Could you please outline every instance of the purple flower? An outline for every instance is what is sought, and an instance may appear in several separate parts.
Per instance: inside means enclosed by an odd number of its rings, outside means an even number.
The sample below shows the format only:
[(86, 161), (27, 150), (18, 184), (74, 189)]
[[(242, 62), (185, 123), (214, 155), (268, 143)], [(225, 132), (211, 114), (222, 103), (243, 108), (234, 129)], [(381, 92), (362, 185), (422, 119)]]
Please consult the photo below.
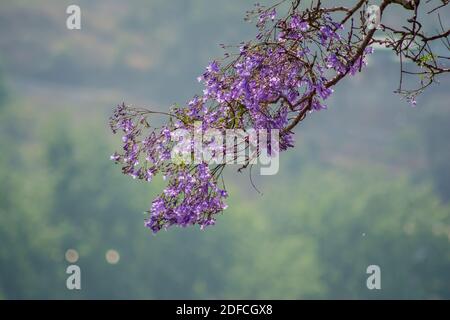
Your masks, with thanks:
[(307, 31), (309, 27), (309, 26), (308, 22), (304, 21), (302, 21), (300, 17), (296, 15), (293, 15), (290, 22), (290, 27), (293, 29), (299, 30), (303, 32)]
[(207, 71), (210, 73), (215, 73), (219, 72), (219, 66), (217, 62), (215, 61), (214, 61), (207, 67)]
[(345, 73), (346, 69), (344, 65), (334, 53), (331, 53), (326, 60), (326, 67), (328, 68), (332, 68), (335, 70), (339, 73)]
[(269, 16), (270, 14), (270, 18), (273, 22), (275, 20), (276, 14), (276, 9), (274, 8), (270, 11)]

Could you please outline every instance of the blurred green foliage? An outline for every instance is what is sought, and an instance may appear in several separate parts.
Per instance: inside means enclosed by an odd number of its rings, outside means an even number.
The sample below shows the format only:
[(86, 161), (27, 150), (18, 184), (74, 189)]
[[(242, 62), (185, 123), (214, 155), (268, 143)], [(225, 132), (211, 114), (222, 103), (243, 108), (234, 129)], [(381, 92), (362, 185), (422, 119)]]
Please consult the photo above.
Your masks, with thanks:
[[(143, 226), (142, 208), (161, 187), (161, 183), (149, 184), (138, 183), (120, 175), (119, 170), (106, 160), (113, 146), (109, 140), (102, 138), (102, 129), (88, 121), (81, 127), (71, 123), (66, 114), (55, 114), (49, 119), (41, 119), (21, 111), (14, 103), (1, 110), (0, 199), (0, 291), (3, 298), (446, 298), (450, 295), (448, 268), (450, 264), (449, 242), (450, 232), (450, 207), (443, 204), (433, 192), (432, 186), (426, 183), (414, 184), (406, 175), (394, 176), (381, 169), (368, 170), (363, 166), (338, 171), (314, 165), (304, 166), (299, 173), (281, 177), (276, 181), (282, 185), (268, 186), (267, 194), (255, 200), (240, 191), (237, 183), (229, 185), (231, 193), (230, 206), (220, 218), (217, 225), (202, 232), (195, 228), (175, 229), (153, 236)], [(64, 251), (74, 247), (80, 254), (79, 265), (82, 271), (82, 290), (71, 292), (65, 288), (65, 269), (69, 263), (64, 260)], [(382, 291), (369, 291), (366, 287), (366, 267), (371, 264), (380, 265), (382, 272)], [(122, 257), (118, 265), (109, 265), (103, 256), (109, 248), (117, 250)]]
[[(448, 81), (418, 101), (421, 108), (411, 109), (403, 106), (391, 93), (399, 71), (387, 55), (375, 53), (365, 74), (342, 85), (329, 105), (330, 109), (307, 118), (298, 130), (296, 148), (282, 155), (279, 174), (272, 177), (254, 177), (263, 196), (252, 190), (248, 177), (229, 171), (226, 180), (230, 195), (229, 207), (214, 226), (202, 231), (197, 228), (172, 229), (154, 236), (143, 225), (144, 213), (154, 195), (161, 191), (163, 181), (140, 183), (121, 175), (119, 168), (108, 160), (120, 137), (112, 139), (107, 124), (111, 101), (157, 101), (159, 105), (183, 101), (198, 89), (192, 83), (210, 58), (220, 53), (215, 49), (218, 42), (237, 42), (247, 38), (251, 27), (237, 23), (249, 5), (240, 1), (222, 1), (196, 0), (191, 2), (145, 1), (80, 1), (86, 13), (82, 33), (67, 33), (64, 27), (64, 2), (51, 0), (34, 4), (24, 0), (3, 4), (0, 13), (0, 48), (5, 54), (5, 78), (13, 85), (10, 93), (0, 79), (0, 298), (162, 298), (249, 298), (450, 298), (450, 197)], [(68, 291), (65, 286), (67, 262), (63, 256), (69, 248), (77, 249), (82, 276), (82, 291)], [(368, 290), (366, 268), (373, 263), (381, 267), (382, 290)], [(119, 264), (108, 264), (104, 254), (114, 248), (120, 255)]]

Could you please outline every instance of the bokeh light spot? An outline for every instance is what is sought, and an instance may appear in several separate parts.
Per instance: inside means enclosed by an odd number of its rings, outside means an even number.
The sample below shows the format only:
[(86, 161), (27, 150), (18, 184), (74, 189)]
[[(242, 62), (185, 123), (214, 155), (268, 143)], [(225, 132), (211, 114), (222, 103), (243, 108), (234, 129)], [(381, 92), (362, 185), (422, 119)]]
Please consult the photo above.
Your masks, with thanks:
[(65, 259), (70, 263), (74, 263), (78, 261), (79, 257), (79, 256), (78, 252), (74, 249), (68, 249), (65, 254)]
[(116, 264), (119, 262), (120, 258), (120, 254), (115, 250), (111, 249), (107, 251), (105, 256), (106, 260), (109, 264)]

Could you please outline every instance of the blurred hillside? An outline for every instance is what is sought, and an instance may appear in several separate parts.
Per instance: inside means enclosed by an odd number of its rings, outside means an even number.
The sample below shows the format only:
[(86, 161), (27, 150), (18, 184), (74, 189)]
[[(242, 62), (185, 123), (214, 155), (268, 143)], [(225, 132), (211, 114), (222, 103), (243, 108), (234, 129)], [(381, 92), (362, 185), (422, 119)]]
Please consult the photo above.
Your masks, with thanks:
[[(2, 2), (0, 7), (0, 298), (338, 298), (450, 298), (450, 149), (447, 141), (450, 136), (449, 79), (444, 79), (420, 97), (416, 109), (392, 93), (397, 87), (399, 68), (394, 56), (377, 49), (364, 73), (342, 82), (328, 103), (328, 110), (312, 114), (296, 130), (296, 148), (282, 155), (279, 175), (254, 178), (262, 196), (253, 189), (247, 175), (228, 170), (226, 174), (230, 195), (229, 207), (215, 226), (201, 232), (198, 228), (174, 229), (153, 236), (143, 226), (143, 214), (163, 185), (161, 180), (151, 184), (139, 183), (121, 175), (119, 169), (107, 160), (120, 141), (109, 133), (108, 118), (115, 104), (123, 102), (163, 109), (175, 102), (182, 103), (201, 90), (195, 79), (211, 59), (222, 54), (218, 43), (237, 43), (252, 36), (254, 28), (241, 19), (252, 2), (193, 0), (189, 1), (135, 0), (126, 2), (117, 0), (77, 1), (82, 9), (82, 31), (70, 31), (65, 28), (65, 8), (74, 2), (52, 0)], [(64, 251), (74, 247), (80, 254), (83, 290), (76, 292), (66, 290)], [(382, 268), (382, 291), (369, 291), (365, 286), (366, 266), (377, 263)], [(105, 252), (115, 248), (121, 255), (117, 266), (106, 263)]]
[(7, 71), (21, 78), (32, 79), (40, 83), (44, 81), (72, 86), (98, 87), (108, 90), (115, 89), (130, 91), (152, 101), (168, 103), (174, 103), (174, 98), (183, 97), (183, 101), (191, 96), (195, 78), (202, 72), (204, 66), (212, 57), (222, 55), (218, 45), (223, 42), (227, 43), (240, 42), (254, 32), (250, 26), (243, 23), (242, 15), (249, 6), (241, 1), (227, 1), (214, 3), (213, 8), (204, 0), (185, 1), (137, 0), (126, 2), (117, 0), (107, 1), (77, 1), (82, 9), (82, 32), (74, 32), (65, 28), (66, 15), (65, 10), (71, 1), (48, 0), (39, 2), (22, 1), (12, 2), (3, 1), (0, 16), (0, 48)]

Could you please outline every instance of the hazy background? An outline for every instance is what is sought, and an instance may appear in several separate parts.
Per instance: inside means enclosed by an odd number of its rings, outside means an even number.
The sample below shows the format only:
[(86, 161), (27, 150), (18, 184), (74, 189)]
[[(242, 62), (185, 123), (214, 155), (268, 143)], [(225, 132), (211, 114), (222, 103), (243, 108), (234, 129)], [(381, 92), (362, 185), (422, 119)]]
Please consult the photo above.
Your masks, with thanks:
[[(110, 135), (107, 121), (115, 105), (123, 101), (137, 105), (163, 109), (176, 102), (182, 104), (202, 89), (195, 80), (210, 60), (222, 54), (219, 43), (238, 43), (251, 37), (256, 29), (243, 21), (244, 11), (252, 7), (252, 1), (232, 0), (183, 0), (0, 1), (0, 298), (202, 298), (403, 298), (450, 299), (450, 136), (449, 79), (443, 80), (418, 99), (418, 107), (412, 108), (392, 92), (397, 86), (399, 66), (392, 54), (377, 50), (371, 58), (369, 67), (361, 74), (340, 84), (326, 111), (312, 114), (296, 130), (296, 148), (282, 155), (279, 175), (255, 178), (262, 196), (252, 188), (247, 173), (226, 172), (226, 181), (230, 192), (229, 207), (215, 225), (201, 232), (198, 227), (169, 229), (154, 236), (143, 226), (144, 212), (163, 185), (161, 181), (150, 184), (137, 182), (121, 174), (108, 157), (119, 145), (120, 137)], [(82, 291), (66, 290), (66, 249), (77, 249), (82, 276)], [(69, 4), (79, 4), (82, 10), (82, 31), (67, 30), (65, 9)], [(366, 267), (372, 264), (381, 266), (382, 290), (366, 289)], [(118, 264), (108, 264), (104, 254), (112, 248), (121, 255)]]

